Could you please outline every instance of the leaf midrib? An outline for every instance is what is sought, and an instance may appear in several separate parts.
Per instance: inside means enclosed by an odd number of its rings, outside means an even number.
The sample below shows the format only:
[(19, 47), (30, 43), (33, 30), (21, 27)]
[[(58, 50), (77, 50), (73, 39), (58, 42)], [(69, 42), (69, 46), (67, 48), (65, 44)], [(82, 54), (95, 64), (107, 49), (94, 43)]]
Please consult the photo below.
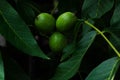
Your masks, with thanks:
[[(112, 70), (110, 71), (110, 74), (107, 80), (111, 80), (112, 77), (114, 73), (116, 67), (116, 64), (117, 66), (120, 64), (119, 60), (120, 61), (120, 59), (117, 58), (116, 62), (115, 63), (113, 66)], [(118, 65), (117, 64), (118, 64)]]
[(11, 26), (9, 22), (7, 20), (3, 14), (1, 10), (0, 9), (0, 13), (3, 18), (5, 22), (13, 32), (16, 36), (16, 37), (20, 38), (18, 39), (20, 40), (27, 46), (32, 50), (33, 50), (32, 47), (29, 46), (30, 44), (25, 43), (23, 39), (19, 36)]
[[(63, 75), (63, 79), (64, 77), (64, 76), (68, 75), (68, 73), (69, 73), (73, 70), (74, 70), (75, 67), (79, 64), (80, 64), (80, 63), (84, 55), (85, 54), (82, 54), (81, 57), (81, 59), (77, 60), (76, 59), (76, 63), (72, 69), (68, 71), (67, 74)], [(92, 41), (87, 47), (85, 51), (85, 52), (82, 53), (87, 53), (86, 52), (87, 50), (94, 40), (96, 35), (95, 34), (93, 38), (92, 36), (91, 42)], [(60, 77), (59, 79), (61, 79)], [(79, 54), (79, 56), (80, 56), (80, 55)]]

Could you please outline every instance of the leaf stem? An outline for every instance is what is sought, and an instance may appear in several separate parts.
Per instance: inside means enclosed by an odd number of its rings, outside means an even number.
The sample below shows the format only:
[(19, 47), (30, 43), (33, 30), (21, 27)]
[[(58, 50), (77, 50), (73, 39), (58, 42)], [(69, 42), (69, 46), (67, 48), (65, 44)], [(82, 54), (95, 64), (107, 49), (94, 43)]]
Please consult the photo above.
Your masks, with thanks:
[(119, 57), (120, 57), (120, 53), (118, 51), (115, 47), (108, 39), (103, 33), (102, 31), (101, 31), (92, 24), (87, 21), (84, 21), (84, 23), (88, 25), (97, 31), (106, 41), (114, 51), (117, 55)]
[(58, 5), (58, 1), (57, 0), (54, 0), (53, 4), (54, 2), (54, 7), (52, 11), (51, 10), (51, 14), (54, 14), (57, 10)]

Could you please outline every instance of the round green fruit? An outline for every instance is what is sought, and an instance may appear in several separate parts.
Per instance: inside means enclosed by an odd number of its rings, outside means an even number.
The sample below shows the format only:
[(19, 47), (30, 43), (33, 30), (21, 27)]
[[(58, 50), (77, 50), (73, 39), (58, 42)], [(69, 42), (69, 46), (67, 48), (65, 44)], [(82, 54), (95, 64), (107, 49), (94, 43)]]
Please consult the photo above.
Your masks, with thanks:
[(58, 31), (63, 31), (61, 32), (69, 30), (75, 23), (77, 20), (77, 18), (74, 13), (70, 12), (66, 12), (62, 14), (58, 17), (58, 18), (56, 22), (56, 27)]
[(35, 25), (39, 31), (48, 32), (50, 32), (54, 30), (55, 26), (55, 19), (51, 14), (45, 13), (40, 13), (35, 19)]
[(52, 34), (49, 39), (49, 45), (50, 49), (54, 52), (58, 52), (62, 51), (64, 47), (65, 47), (67, 43), (67, 39), (66, 38), (63, 34), (59, 32), (56, 32)]

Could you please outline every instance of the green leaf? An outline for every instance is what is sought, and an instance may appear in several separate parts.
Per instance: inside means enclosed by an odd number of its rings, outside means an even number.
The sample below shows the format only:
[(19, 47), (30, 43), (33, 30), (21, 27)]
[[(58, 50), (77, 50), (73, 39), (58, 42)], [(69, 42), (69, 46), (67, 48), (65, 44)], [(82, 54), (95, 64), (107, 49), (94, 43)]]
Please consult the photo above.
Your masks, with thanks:
[(103, 62), (94, 69), (93, 69), (86, 79), (84, 80), (114, 80), (115, 74), (120, 64), (120, 59), (118, 57), (115, 57), (111, 58)]
[(118, 0), (118, 2), (116, 2), (115, 7), (115, 9), (112, 17), (110, 23), (111, 26), (108, 28), (107, 29), (110, 34), (111, 34), (110, 39), (110, 41), (113, 43), (111, 44), (115, 44), (114, 45), (120, 52), (119, 48), (120, 50), (120, 33), (119, 35), (120, 31), (120, 14), (119, 16), (120, 12), (120, 1)]
[(85, 17), (87, 16), (88, 19), (88, 17), (93, 18), (99, 18), (107, 12), (112, 8), (114, 4), (114, 0), (85, 0), (82, 7), (82, 16)]
[(75, 43), (70, 43), (72, 44), (68, 44), (63, 51), (63, 54), (60, 61), (63, 61), (69, 57), (70, 57), (70, 54), (71, 56), (74, 52), (76, 47)]
[(120, 36), (119, 38), (116, 34), (112, 33), (111, 32), (110, 39), (110, 40), (114, 46), (115, 46), (118, 51), (120, 51)]
[[(5, 70), (5, 74), (6, 78), (5, 76), (6, 80), (30, 80), (30, 78), (26, 72), (25, 74), (25, 72), (19, 64), (13, 59), (7, 55), (5, 55), (3, 56), (4, 60)], [(1, 79), (0, 78), (0, 80), (1, 80)]]
[(120, 32), (120, 15), (119, 17), (120, 11), (120, 3), (116, 3), (115, 9), (112, 17), (111, 20), (110, 25), (112, 26), (108, 29), (113, 33), (114, 33), (118, 36), (120, 37), (119, 30)]
[(115, 9), (113, 15), (111, 19), (111, 23), (110, 21), (111, 26), (115, 26), (115, 28), (119, 26), (120, 25), (119, 21), (120, 23), (120, 15), (119, 17), (120, 11), (120, 1), (118, 0), (115, 5)]
[(30, 55), (39, 57), (47, 59), (49, 58), (42, 52), (34, 38), (31, 33), (28, 27), (25, 23), (20, 17), (18, 14), (12, 7), (8, 2), (5, 1), (7, 0), (1, 0), (0, 5), (0, 32), (6, 39), (8, 41), (13, 45), (24, 52), (25, 53), (29, 54)]
[(32, 1), (28, 0), (30, 1), (27, 1), (23, 0), (25, 1), (19, 0), (18, 1), (16, 4), (17, 6), (16, 5), (17, 9), (17, 10), (22, 18), (24, 19), (26, 23), (30, 24), (34, 23), (35, 12), (33, 10), (31, 6), (33, 6), (33, 5), (29, 3)]
[(4, 67), (2, 57), (1, 52), (0, 54), (0, 80), (4, 80)]
[(67, 46), (66, 47), (65, 49), (64, 47), (62, 58), (61, 56), (61, 61), (65, 60), (67, 58), (71, 56), (69, 55), (73, 55), (71, 54), (75, 51), (77, 38), (79, 34), (78, 34), (80, 30), (80, 27), (83, 21), (81, 20), (80, 20), (76, 23), (73, 34), (74, 37), (72, 42)]
[(94, 31), (90, 31), (92, 32), (85, 33), (87, 34), (83, 36), (83, 37), (78, 43), (76, 50), (75, 49), (74, 53), (71, 58), (66, 61), (63, 62), (59, 64), (56, 70), (56, 72), (52, 79), (50, 80), (68, 80), (76, 74), (80, 66), (80, 64), (86, 52), (94, 40), (95, 37), (97, 33)]

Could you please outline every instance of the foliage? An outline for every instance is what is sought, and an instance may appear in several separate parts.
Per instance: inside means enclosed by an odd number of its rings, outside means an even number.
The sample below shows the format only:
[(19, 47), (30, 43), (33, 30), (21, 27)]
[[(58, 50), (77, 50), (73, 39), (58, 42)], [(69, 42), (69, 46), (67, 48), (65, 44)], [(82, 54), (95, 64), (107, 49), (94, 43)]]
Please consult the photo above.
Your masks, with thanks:
[[(0, 80), (116, 80), (120, 79), (120, 66), (119, 68), (120, 62), (120, 33), (119, 35), (120, 29), (120, 1), (118, 0), (61, 0), (6, 0), (0, 0), (0, 33), (4, 38), (3, 40), (0, 35)], [(53, 15), (57, 21), (58, 16), (65, 12), (69, 11), (74, 13), (78, 19), (76, 23), (73, 28), (68, 31), (62, 32), (68, 39), (68, 43), (66, 47), (61, 51), (56, 53), (51, 51), (49, 47), (49, 38), (56, 30), (52, 31), (49, 35), (41, 32), (35, 28), (34, 21), (37, 15), (43, 12), (49, 13)], [(6, 44), (1, 45), (2, 42), (6, 42)]]

